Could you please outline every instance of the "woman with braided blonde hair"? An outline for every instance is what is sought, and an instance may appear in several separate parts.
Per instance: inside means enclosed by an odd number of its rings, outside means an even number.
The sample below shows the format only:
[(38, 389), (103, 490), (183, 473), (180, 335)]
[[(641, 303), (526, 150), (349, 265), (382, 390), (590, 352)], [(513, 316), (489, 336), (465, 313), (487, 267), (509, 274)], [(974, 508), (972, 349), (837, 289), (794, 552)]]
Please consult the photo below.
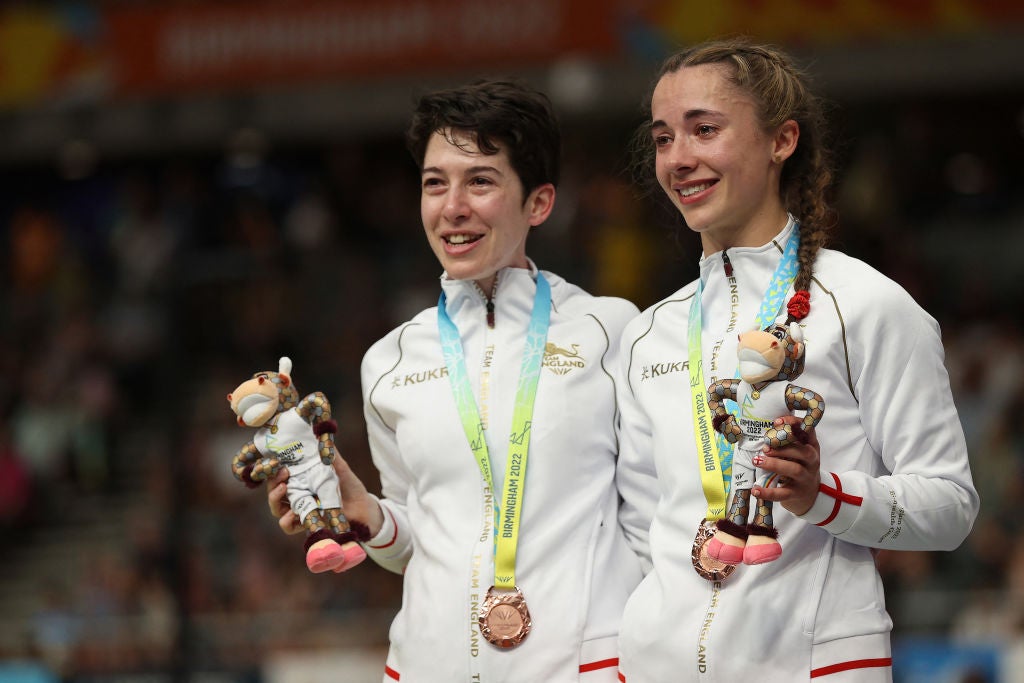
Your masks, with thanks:
[[(647, 576), (627, 603), (620, 632), (620, 679), (628, 683), (753, 680), (786, 683), (821, 679), (824, 683), (891, 681), (890, 622), (874, 558), (875, 549), (951, 550), (968, 535), (980, 505), (970, 472), (963, 433), (951, 395), (937, 324), (901, 287), (861, 261), (824, 247), (836, 218), (825, 197), (831, 180), (821, 106), (792, 60), (776, 48), (731, 39), (694, 46), (667, 59), (658, 75), (650, 102), (650, 117), (637, 137), (645, 165), (702, 245), (699, 278), (642, 313), (624, 329), (617, 394), (622, 417), (617, 483), (622, 499), (619, 519), (635, 549), (647, 560)], [(763, 329), (779, 318), (805, 342), (802, 383), (818, 392), (829, 406), (815, 428), (802, 431), (797, 417), (760, 416), (756, 391), (727, 408), (738, 420), (761, 421), (769, 428), (794, 432), (801, 438), (783, 447), (765, 448), (753, 462), (766, 477), (745, 490), (765, 506), (785, 552), (766, 564), (712, 544), (715, 523), (734, 511), (731, 445), (714, 430), (724, 417), (708, 410), (708, 386), (737, 376), (738, 334)]]

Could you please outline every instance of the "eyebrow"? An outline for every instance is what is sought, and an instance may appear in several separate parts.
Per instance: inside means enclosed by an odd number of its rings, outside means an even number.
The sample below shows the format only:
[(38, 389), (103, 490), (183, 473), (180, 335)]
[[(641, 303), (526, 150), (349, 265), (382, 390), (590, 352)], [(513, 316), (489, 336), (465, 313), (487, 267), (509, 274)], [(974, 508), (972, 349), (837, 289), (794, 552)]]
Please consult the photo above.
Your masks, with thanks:
[[(486, 165), (478, 165), (476, 166), (472, 166), (465, 169), (465, 174), (473, 174), (485, 172), (491, 172), (502, 177), (504, 175), (498, 168)], [(422, 168), (421, 174), (433, 173), (444, 174), (444, 171), (439, 167), (434, 166)]]
[[(684, 122), (698, 118), (711, 117), (720, 118), (725, 115), (721, 112), (716, 110), (706, 109), (692, 109), (686, 111), (683, 116)], [(664, 121), (659, 119), (652, 121), (651, 125), (652, 127), (665, 126), (669, 125)]]

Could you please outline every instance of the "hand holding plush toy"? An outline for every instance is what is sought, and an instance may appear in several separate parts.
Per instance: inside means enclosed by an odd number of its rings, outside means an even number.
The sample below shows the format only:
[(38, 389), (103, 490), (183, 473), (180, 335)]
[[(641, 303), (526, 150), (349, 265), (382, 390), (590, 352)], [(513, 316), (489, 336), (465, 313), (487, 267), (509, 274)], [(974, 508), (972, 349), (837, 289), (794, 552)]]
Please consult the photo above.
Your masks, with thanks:
[(240, 426), (257, 427), (256, 435), (235, 456), (232, 466), (233, 474), (250, 488), (256, 488), (283, 467), (288, 467), (287, 495), (290, 505), (307, 530), (305, 546), (307, 567), (314, 573), (344, 571), (360, 563), (367, 556), (358, 542), (369, 538), (368, 528), (356, 522), (351, 526), (342, 514), (338, 479), (332, 464), (336, 452), (334, 440), (337, 424), (332, 418), (330, 404), (322, 392), (312, 392), (300, 401), (290, 376), (292, 364), (288, 357), (281, 357), (278, 372), (266, 371), (258, 372), (237, 387), (227, 398)]
[[(801, 328), (797, 322), (787, 323), (785, 318), (780, 318), (763, 330), (752, 330), (739, 335), (738, 354), (740, 379), (728, 379), (716, 382), (708, 388), (708, 404), (714, 415), (713, 426), (731, 443), (737, 444), (734, 454), (731, 501), (726, 519), (718, 520), (715, 534), (708, 544), (708, 554), (728, 564), (759, 564), (777, 559), (782, 551), (773, 522), (771, 501), (759, 500), (753, 522), (748, 524), (751, 490), (759, 475), (767, 474), (761, 485), (765, 488), (779, 482), (776, 474), (759, 472), (763, 448), (779, 449), (796, 442), (805, 443), (807, 438), (802, 429), (815, 427), (823, 416), (824, 399), (813, 391), (790, 383), (804, 370), (804, 346)], [(789, 423), (775, 429), (774, 420), (795, 410), (807, 411), (795, 430)], [(738, 420), (724, 408), (724, 399), (734, 400), (739, 406)]]

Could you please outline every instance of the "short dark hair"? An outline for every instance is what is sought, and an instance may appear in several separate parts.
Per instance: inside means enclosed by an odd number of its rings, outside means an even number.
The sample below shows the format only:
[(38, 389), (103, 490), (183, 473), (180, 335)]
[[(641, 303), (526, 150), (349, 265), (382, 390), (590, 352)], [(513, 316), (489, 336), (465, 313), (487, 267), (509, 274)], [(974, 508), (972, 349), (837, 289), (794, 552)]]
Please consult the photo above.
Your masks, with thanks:
[(558, 122), (549, 98), (544, 94), (523, 83), (512, 80), (488, 80), (476, 81), (464, 86), (427, 93), (419, 98), (406, 134), (406, 144), (419, 168), (423, 168), (427, 144), (435, 132), (456, 132), (470, 135), (481, 152), (489, 155), (498, 153), (500, 146), (504, 147), (512, 167), (523, 185), (524, 197), (537, 187), (547, 183), (557, 186), (560, 172), (561, 136)]

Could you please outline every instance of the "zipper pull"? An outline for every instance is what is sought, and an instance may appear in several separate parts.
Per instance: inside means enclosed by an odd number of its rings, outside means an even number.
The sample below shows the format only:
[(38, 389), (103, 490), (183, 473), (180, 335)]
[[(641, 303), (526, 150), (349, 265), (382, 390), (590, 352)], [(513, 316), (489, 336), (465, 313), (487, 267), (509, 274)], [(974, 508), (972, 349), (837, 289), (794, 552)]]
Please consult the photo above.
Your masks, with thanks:
[(489, 298), (486, 303), (486, 318), (487, 324), (490, 329), (494, 329), (495, 325), (495, 309), (493, 301)]
[(730, 278), (733, 276), (733, 268), (730, 260), (728, 256), (727, 250), (723, 250), (723, 260), (725, 275)]

